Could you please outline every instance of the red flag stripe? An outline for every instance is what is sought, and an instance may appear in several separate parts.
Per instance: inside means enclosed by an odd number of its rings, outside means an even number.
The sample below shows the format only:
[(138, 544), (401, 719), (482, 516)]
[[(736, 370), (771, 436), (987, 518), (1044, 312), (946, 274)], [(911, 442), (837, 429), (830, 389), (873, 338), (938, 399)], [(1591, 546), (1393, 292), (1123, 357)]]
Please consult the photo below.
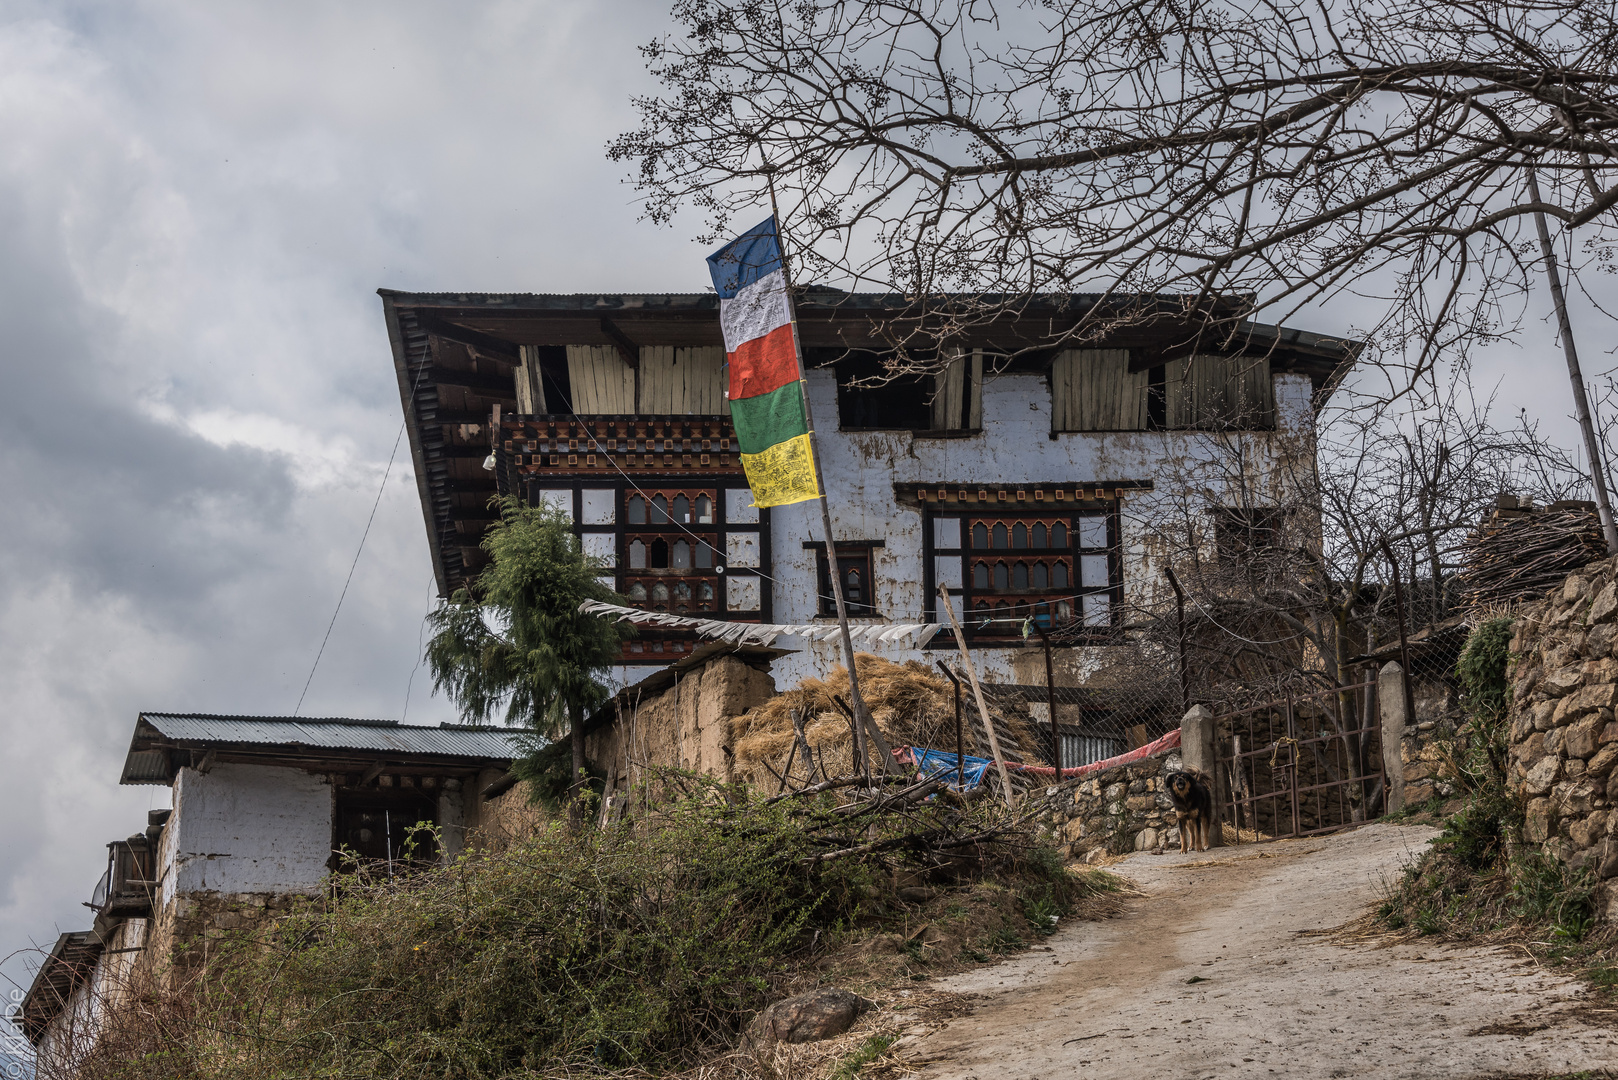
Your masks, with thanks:
[(729, 396), (732, 401), (768, 394), (798, 379), (797, 363), (793, 345), (791, 324), (786, 324), (763, 336), (744, 342), (733, 352), (726, 354), (729, 365)]

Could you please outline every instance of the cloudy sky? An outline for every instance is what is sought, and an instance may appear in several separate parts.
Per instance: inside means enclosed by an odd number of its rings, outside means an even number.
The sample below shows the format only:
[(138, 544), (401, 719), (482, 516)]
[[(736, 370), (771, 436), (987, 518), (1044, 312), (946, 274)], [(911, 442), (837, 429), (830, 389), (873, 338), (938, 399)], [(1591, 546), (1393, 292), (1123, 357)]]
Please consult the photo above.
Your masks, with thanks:
[[(556, 1), (276, 3), (0, 0), (0, 360), (9, 389), (0, 398), (0, 503), (10, 539), (0, 550), (0, 725), (6, 827), (0, 829), (0, 953), (88, 926), (87, 900), (109, 840), (138, 830), (166, 790), (115, 786), (138, 709), (286, 714), (297, 702), (374, 501), (401, 418), (376, 288), (530, 291), (697, 289), (705, 284), (694, 219), (665, 232), (638, 221), (632, 194), (600, 148), (632, 122), (627, 95), (647, 88), (634, 46), (659, 31), (666, 5)], [(420, 722), (453, 718), (416, 668), (421, 620), (432, 596), (428, 550), (407, 452), (388, 480), (356, 577), (302, 711), (307, 715), (401, 716)], [(1552, 379), (1512, 377), (1508, 392), (1560, 425), (1565, 410)], [(1542, 370), (1560, 378), (1560, 355), (1543, 347), (1507, 356), (1498, 371)]]
[[(288, 714), (297, 702), (373, 503), (402, 417), (376, 288), (556, 291), (700, 287), (704, 268), (689, 236), (638, 224), (631, 193), (600, 148), (629, 119), (626, 96), (642, 84), (635, 48), (661, 17), (661, 3), (639, 17), (624, 3), (106, 3), (0, 1), (0, 355), (10, 389), (0, 396), (0, 502), (10, 541), (0, 548), (0, 708), (5, 827), (0, 828), (0, 951), (9, 952), (89, 924), (84, 908), (110, 840), (141, 829), (147, 808), (166, 805), (166, 790), (115, 785), (138, 709)], [(303, 708), (304, 715), (401, 716), (431, 589), (426, 537), (406, 447), (395, 464), (346, 602)], [(408, 719), (426, 722), (454, 718), (417, 671)]]

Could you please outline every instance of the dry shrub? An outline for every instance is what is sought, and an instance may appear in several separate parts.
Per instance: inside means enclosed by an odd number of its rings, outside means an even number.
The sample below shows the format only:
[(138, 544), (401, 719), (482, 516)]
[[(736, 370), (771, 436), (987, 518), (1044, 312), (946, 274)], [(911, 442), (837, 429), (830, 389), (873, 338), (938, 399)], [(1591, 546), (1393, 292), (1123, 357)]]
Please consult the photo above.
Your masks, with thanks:
[[(348, 875), (271, 926), (211, 944), (205, 974), (121, 1006), (123, 1021), (76, 1073), (76, 1080), (254, 1080), (317, 1076), (412, 1080), (531, 1080), (566, 1075), (662, 1076), (724, 1056), (755, 1011), (805, 977), (829, 949), (908, 927), (913, 914), (939, 925), (933, 938), (904, 932), (895, 947), (920, 974), (1021, 947), (1073, 911), (1101, 904), (1114, 886), (1101, 875), (1072, 873), (1011, 814), (990, 799), (966, 808), (939, 801), (857, 816), (844, 813), (847, 789), (773, 802), (706, 777), (669, 772), (665, 782), (683, 795), (641, 819), (576, 832), (558, 824), (497, 854), (471, 852), (454, 862), (393, 879)], [(925, 870), (927, 850), (908, 843), (863, 853), (846, 850), (849, 836), (939, 836), (950, 832), (998, 835), (973, 846), (969, 887), (933, 889), (929, 907), (906, 907), (891, 888)], [(889, 805), (884, 797), (866, 796), (872, 809)]]
[[(816, 769), (831, 777), (856, 772), (851, 724), (833, 702), (833, 694), (850, 701), (850, 684), (846, 668), (838, 666), (823, 679), (810, 677), (734, 721), (737, 777), (757, 785), (772, 786), (794, 741), (791, 711), (802, 711)], [(917, 660), (898, 663), (867, 653), (858, 653), (856, 659), (863, 697), (877, 726), (891, 744), (951, 750), (955, 745), (954, 689), (946, 677)], [(1006, 759), (1045, 764), (1036, 751), (1042, 744), (1028, 717), (1026, 702), (1019, 697), (1010, 699), (987, 697)], [(962, 710), (967, 754), (990, 756), (971, 690), (964, 685)], [(802, 779), (802, 765), (796, 765), (798, 778)]]

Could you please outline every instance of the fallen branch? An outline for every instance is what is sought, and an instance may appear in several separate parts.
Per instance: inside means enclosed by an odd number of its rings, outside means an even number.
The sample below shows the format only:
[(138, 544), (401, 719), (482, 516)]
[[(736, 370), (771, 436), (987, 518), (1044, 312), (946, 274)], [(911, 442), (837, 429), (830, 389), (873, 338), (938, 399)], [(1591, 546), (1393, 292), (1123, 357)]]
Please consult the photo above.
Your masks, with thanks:
[(811, 864), (823, 862), (833, 859), (907, 848), (938, 851), (970, 846), (992, 841), (1008, 835), (1012, 830), (996, 829), (959, 839), (934, 841), (924, 834), (909, 834), (904, 836), (874, 841), (807, 857), (804, 861)]
[(848, 776), (829, 779), (813, 785), (773, 796), (765, 800), (765, 806), (787, 799), (809, 796), (832, 790), (856, 785), (879, 784), (903, 784), (911, 782), (910, 776), (889, 776), (875, 779), (871, 779), (861, 776)]

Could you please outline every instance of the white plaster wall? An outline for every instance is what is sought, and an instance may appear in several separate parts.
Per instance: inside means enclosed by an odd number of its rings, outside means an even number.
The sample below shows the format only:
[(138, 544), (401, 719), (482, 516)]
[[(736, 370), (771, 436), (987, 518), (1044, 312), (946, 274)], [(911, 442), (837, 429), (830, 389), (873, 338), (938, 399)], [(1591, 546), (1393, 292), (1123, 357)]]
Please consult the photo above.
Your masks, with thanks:
[(325, 879), (332, 841), (332, 792), (325, 778), (296, 769), (238, 764), (218, 764), (205, 775), (191, 768), (181, 769), (173, 785), (174, 809), (165, 832), (163, 851), (163, 902), (194, 892), (242, 893), (312, 892)]
[[(1274, 377), (1277, 431), (1227, 434), (1188, 431), (1051, 434), (1051, 394), (1043, 375), (1012, 374), (986, 377), (983, 389), (983, 432), (970, 438), (917, 438), (906, 432), (841, 432), (824, 422), (817, 434), (835, 533), (839, 538), (884, 540), (874, 554), (873, 574), (880, 621), (923, 622), (922, 514), (895, 504), (893, 484), (1060, 483), (1089, 486), (1108, 482), (1152, 480), (1155, 490), (1126, 495), (1123, 508), (1124, 588), (1128, 598), (1145, 603), (1167, 587), (1148, 543), (1152, 522), (1195, 506), (1230, 505), (1235, 485), (1227, 470), (1238, 451), (1249, 488), (1280, 498), (1290, 472), (1275, 467), (1283, 452), (1313, 435), (1311, 385), (1307, 375), (1279, 374)], [(774, 622), (806, 622), (816, 619), (814, 553), (803, 549), (803, 541), (824, 539), (818, 501), (772, 510)], [(843, 661), (841, 645), (783, 638), (776, 644), (799, 652), (776, 661), (771, 672), (783, 689)], [(834, 375), (823, 369), (808, 373), (812, 409), (823, 421), (837, 416)], [(988, 678), (1011, 682), (1013, 649), (985, 649), (974, 653)], [(932, 660), (919, 649), (889, 646), (871, 650), (895, 660)]]

